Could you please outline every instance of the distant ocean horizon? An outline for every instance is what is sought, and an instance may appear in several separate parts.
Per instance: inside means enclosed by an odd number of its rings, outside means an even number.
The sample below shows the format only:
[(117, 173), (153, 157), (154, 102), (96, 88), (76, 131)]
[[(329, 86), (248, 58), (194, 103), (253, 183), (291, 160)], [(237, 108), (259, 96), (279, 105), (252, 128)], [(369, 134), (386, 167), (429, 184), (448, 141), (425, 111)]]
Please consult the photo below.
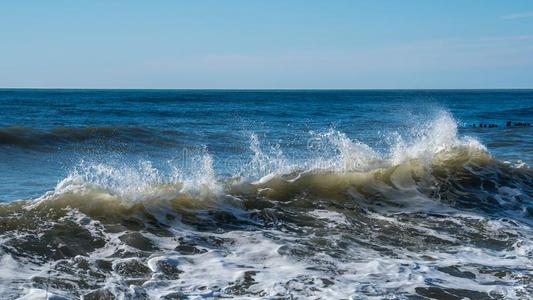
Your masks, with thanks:
[(447, 298), (496, 299), (529, 297), (533, 292), (533, 89), (55, 89), (0, 88), (0, 298), (13, 299), (24, 296), (98, 299), (148, 297), (166, 299), (219, 297), (266, 298), (385, 298), (406, 299)]
[(5, 91), (22, 91), (26, 90), (57, 91), (178, 91), (229, 91), (227, 92), (236, 91), (234, 92), (243, 91), (253, 92), (262, 91), (268, 92), (277, 91), (298, 92), (343, 91), (359, 92), (372, 91), (394, 92), (403, 91), (425, 91), (429, 92), (434, 91), (470, 91), (474, 92), (485, 91), (503, 92), (508, 91), (532, 91), (533, 88), (465, 88), (150, 88), (106, 87), (0, 87), (0, 90)]

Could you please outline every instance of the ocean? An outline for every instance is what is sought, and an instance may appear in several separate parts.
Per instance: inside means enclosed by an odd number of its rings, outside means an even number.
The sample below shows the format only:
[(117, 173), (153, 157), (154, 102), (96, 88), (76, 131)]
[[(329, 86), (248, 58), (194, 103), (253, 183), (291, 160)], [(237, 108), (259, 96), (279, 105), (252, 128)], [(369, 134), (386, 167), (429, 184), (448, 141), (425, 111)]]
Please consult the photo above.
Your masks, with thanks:
[(533, 90), (76, 90), (0, 89), (0, 299), (197, 299), (201, 298), (338, 299), (528, 299), (533, 297), (533, 168), (533, 94)]

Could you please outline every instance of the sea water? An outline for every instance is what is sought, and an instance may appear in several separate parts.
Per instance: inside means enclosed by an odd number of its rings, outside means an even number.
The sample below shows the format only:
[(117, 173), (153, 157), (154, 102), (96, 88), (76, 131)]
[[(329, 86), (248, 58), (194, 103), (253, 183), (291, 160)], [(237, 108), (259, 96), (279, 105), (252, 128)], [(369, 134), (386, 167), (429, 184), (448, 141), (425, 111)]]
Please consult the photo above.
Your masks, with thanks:
[(122, 90), (0, 90), (0, 297), (4, 299), (77, 299), (119, 299), (245, 298), (380, 299), (528, 299), (533, 293), (533, 126), (533, 90), (312, 91)]

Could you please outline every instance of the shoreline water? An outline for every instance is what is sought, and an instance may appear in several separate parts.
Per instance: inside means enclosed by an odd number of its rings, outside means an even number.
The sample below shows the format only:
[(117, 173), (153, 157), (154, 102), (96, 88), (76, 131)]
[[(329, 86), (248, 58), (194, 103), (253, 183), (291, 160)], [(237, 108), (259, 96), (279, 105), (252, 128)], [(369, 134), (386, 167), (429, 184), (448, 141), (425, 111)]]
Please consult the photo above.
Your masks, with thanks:
[(0, 168), (4, 179), (0, 185), (0, 294), (4, 298), (43, 298), (47, 296), (69, 299), (84, 297), (135, 298), (149, 297), (159, 299), (236, 297), (369, 298), (523, 298), (532, 294), (533, 220), (532, 128), (472, 128), (467, 125), (484, 120), (497, 124), (512, 119), (528, 122), (533, 114), (533, 92), (401, 92), (256, 93), (164, 91), (160, 93), (72, 91), (64, 95), (18, 91), (7, 94), (0, 90), (0, 106), (8, 113), (0, 121)]

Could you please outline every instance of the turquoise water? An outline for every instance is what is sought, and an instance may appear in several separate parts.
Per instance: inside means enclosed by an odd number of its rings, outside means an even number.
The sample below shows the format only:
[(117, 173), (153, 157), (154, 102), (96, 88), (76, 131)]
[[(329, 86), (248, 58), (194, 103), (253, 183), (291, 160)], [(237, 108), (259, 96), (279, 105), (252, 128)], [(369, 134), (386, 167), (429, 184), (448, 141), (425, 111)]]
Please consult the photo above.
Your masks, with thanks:
[[(97, 297), (218, 297), (403, 298), (423, 297), (440, 299), (481, 298), (527, 298), (532, 292), (533, 216), (533, 126), (533, 90), (314, 91), (118, 90), (0, 90), (0, 201), (5, 202), (0, 209), (1, 294), (8, 298), (56, 296), (73, 299), (85, 295)], [(480, 128), (479, 123), (498, 125)]]

